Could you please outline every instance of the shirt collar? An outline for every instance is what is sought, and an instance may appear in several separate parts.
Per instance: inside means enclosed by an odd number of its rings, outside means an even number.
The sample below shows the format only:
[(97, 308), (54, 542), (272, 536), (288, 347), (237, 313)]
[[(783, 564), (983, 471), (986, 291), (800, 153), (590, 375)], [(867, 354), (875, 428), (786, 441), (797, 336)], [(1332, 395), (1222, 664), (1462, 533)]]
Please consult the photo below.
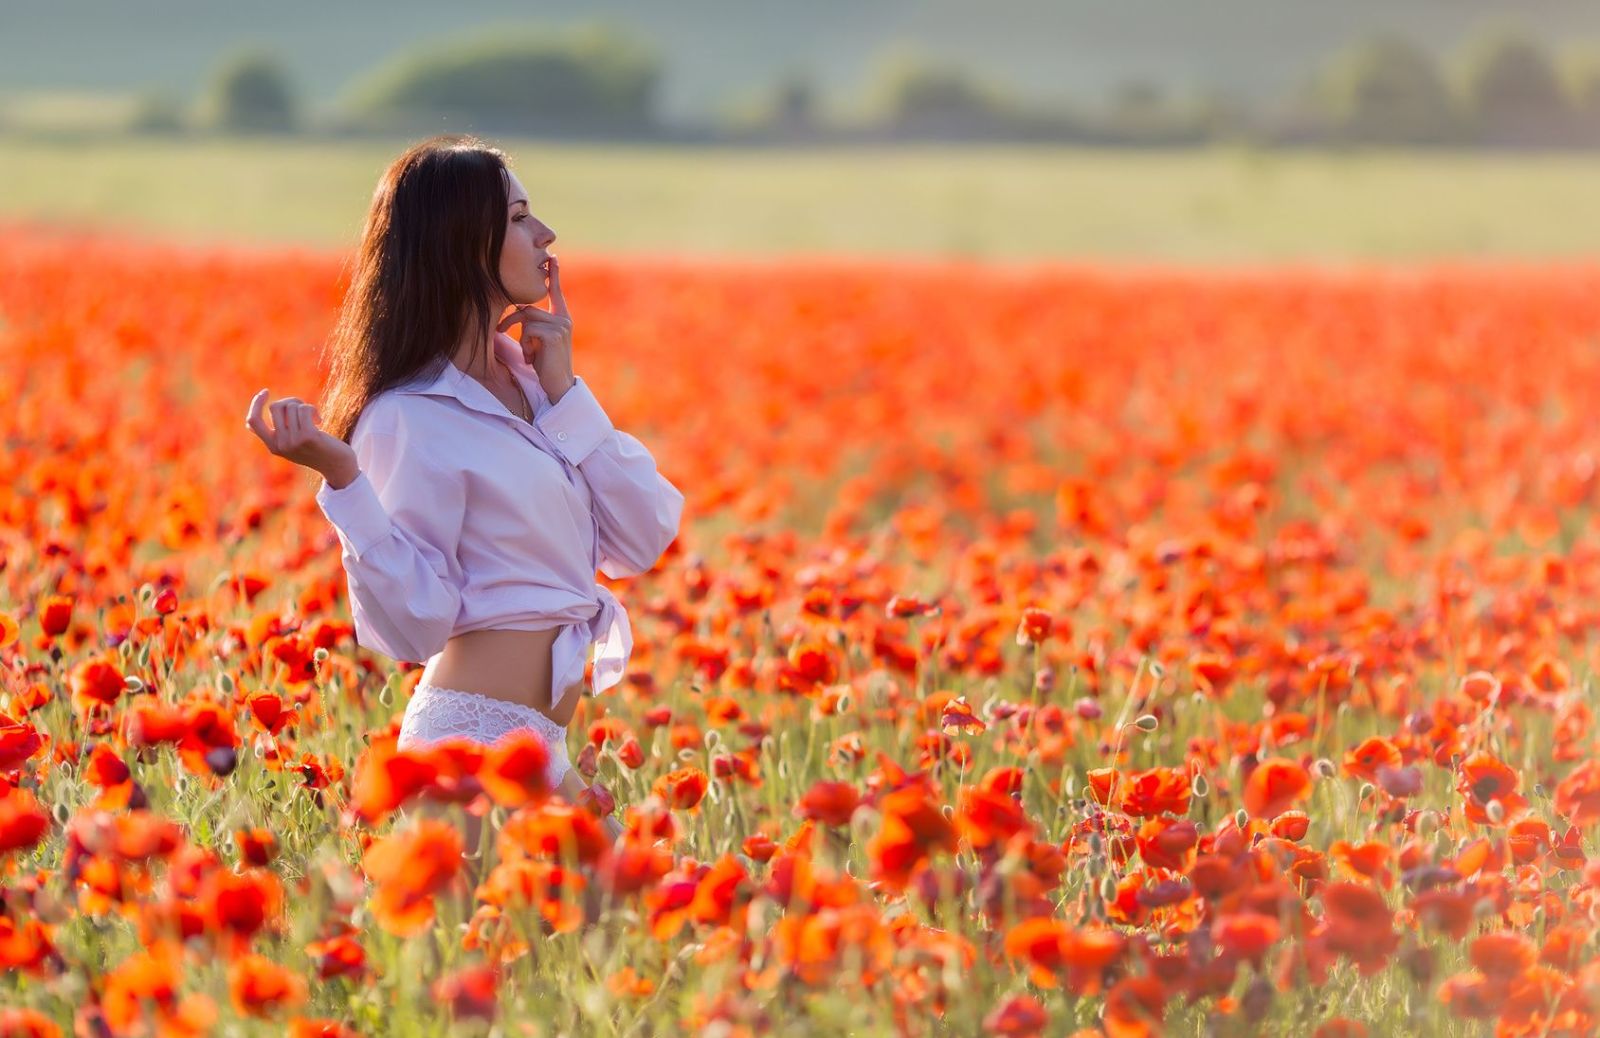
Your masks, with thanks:
[[(467, 407), (492, 415), (516, 417), (478, 380), (464, 372), (446, 357), (438, 374), (429, 379), (425, 374), (393, 388), (393, 392), (411, 395), (428, 395), (452, 397)], [(531, 404), (538, 398), (530, 380), (534, 378), (516, 341), (504, 333), (497, 331), (493, 339), (495, 355), (504, 361), (522, 386)]]

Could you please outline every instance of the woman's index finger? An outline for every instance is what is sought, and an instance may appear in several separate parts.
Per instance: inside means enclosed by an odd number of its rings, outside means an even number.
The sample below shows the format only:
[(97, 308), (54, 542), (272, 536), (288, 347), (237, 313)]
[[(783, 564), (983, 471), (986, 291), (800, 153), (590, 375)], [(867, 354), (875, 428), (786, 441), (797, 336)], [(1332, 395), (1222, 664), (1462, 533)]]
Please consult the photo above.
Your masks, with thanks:
[(276, 430), (268, 427), (265, 418), (265, 402), (268, 397), (268, 389), (262, 388), (252, 399), (245, 423), (247, 427), (266, 443), (270, 446), (274, 446)]
[(265, 387), (252, 397), (247, 411), (246, 424), (252, 424), (261, 420), (268, 392)]
[(551, 256), (549, 261), (550, 267), (549, 279), (550, 285), (550, 294), (552, 306), (551, 312), (561, 316), (569, 316), (561, 284), (559, 263), (555, 256)]

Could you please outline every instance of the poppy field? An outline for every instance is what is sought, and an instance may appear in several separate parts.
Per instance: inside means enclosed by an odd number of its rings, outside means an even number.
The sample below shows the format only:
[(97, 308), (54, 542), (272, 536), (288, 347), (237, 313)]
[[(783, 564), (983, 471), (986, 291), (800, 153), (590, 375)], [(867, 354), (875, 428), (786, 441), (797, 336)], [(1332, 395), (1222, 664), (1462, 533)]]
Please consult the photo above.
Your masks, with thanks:
[[(542, 788), (543, 748), (532, 739), (397, 752), (399, 717), (420, 673), (355, 645), (336, 538), (312, 499), (320, 477), (267, 454), (243, 422), (253, 392), (317, 400), (320, 348), (342, 296), (341, 254), (301, 249), (201, 249), (102, 233), (0, 231), (0, 827), (0, 1035), (1057, 1035), (1574, 1036), (1600, 1032), (1600, 765), (1592, 691), (1600, 650), (1600, 267), (1579, 264), (1234, 270), (952, 263), (630, 261), (562, 250), (576, 366), (618, 427), (639, 436), (687, 499), (681, 535), (650, 573), (609, 584), (629, 610), (637, 644), (623, 685), (582, 703), (568, 733), (574, 763), (596, 786), (574, 805)], [(483, 817), (483, 845), (463, 847), (460, 822)], [(598, 816), (612, 810), (626, 831), (610, 844)]]

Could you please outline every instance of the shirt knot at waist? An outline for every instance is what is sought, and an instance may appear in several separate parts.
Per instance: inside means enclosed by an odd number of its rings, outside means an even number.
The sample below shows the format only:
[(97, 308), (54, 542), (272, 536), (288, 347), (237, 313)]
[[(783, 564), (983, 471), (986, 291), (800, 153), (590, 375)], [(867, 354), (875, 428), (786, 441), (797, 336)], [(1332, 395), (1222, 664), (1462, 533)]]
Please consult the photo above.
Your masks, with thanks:
[(590, 619), (563, 626), (553, 645), (553, 706), (557, 704), (566, 689), (583, 682), (586, 650), (593, 644), (593, 693), (597, 694), (619, 683), (624, 675), (633, 644), (631, 625), (626, 610), (607, 587), (595, 583), (599, 607)]

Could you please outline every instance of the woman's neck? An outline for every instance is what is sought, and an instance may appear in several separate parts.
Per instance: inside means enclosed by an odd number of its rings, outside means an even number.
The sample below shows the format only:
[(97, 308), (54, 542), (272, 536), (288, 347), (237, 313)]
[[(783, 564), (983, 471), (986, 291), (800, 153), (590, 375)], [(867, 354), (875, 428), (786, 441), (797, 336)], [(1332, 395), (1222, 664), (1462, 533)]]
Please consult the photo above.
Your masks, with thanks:
[(482, 382), (504, 385), (503, 367), (497, 357), (493, 332), (488, 340), (475, 343), (466, 337), (458, 343), (451, 357), (452, 363), (459, 369)]

